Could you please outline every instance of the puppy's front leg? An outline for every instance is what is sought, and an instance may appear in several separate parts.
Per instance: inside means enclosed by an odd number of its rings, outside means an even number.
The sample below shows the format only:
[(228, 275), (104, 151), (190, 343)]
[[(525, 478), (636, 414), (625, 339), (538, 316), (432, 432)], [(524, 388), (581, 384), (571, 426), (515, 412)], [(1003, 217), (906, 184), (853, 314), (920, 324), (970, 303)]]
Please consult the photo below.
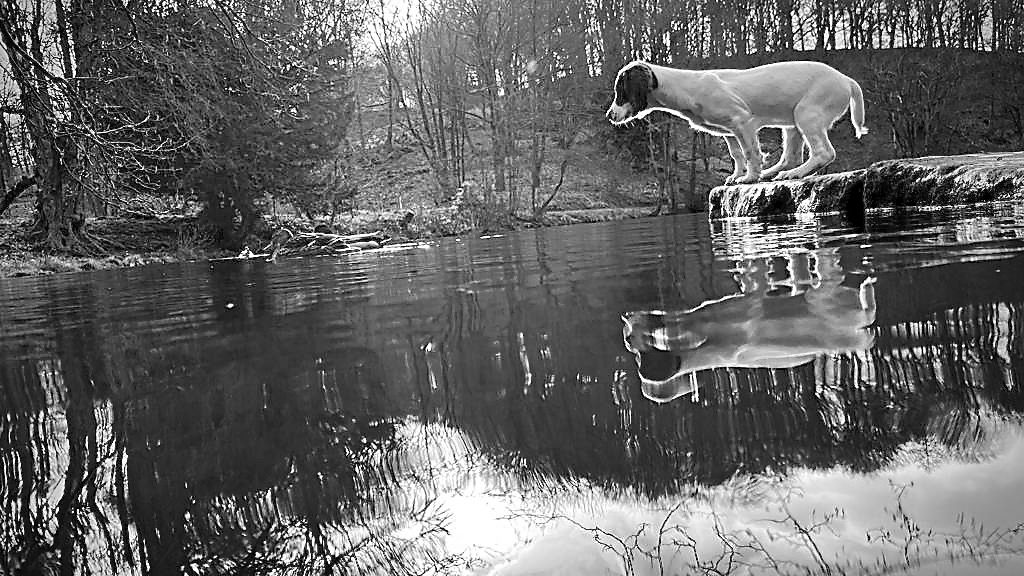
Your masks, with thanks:
[(734, 170), (732, 174), (725, 179), (725, 184), (730, 185), (737, 181), (744, 173), (745, 164), (746, 164), (740, 143), (734, 136), (724, 136), (730, 155), (734, 162)]
[(746, 161), (746, 173), (741, 177), (734, 181), (739, 184), (753, 183), (758, 181), (760, 177), (762, 165), (762, 156), (757, 135), (757, 131), (751, 122), (747, 123), (734, 132)]

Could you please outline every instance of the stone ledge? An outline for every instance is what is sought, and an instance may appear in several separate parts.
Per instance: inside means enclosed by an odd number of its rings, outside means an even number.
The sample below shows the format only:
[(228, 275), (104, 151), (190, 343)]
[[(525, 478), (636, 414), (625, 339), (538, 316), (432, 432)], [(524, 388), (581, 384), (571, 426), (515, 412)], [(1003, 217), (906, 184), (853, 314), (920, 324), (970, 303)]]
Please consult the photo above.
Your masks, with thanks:
[(799, 213), (842, 213), (855, 218), (862, 217), (866, 209), (911, 206), (935, 206), (965, 204), (990, 201), (1024, 200), (1024, 152), (1008, 152), (901, 159), (878, 162), (865, 169), (810, 177), (799, 180), (757, 183), (746, 185), (720, 186), (712, 189), (709, 196), (709, 217), (752, 217)]
[(863, 212), (863, 193), (866, 169), (811, 177), (798, 180), (774, 181), (742, 185), (720, 186), (712, 189), (709, 198), (710, 217), (740, 217), (769, 216), (796, 213), (845, 213), (858, 210)]
[(864, 190), (865, 207), (871, 208), (968, 204), (980, 202), (1017, 200), (1024, 199), (1024, 152), (976, 154), (952, 156), (939, 156), (878, 162), (869, 167)]

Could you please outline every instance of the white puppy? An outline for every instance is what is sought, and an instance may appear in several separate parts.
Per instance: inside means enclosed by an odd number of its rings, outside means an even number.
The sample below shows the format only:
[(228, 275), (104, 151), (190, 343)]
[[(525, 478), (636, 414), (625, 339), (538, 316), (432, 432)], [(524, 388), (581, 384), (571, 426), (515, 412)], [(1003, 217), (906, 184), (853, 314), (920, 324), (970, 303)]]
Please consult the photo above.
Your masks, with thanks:
[[(605, 116), (614, 124), (620, 124), (658, 110), (684, 118), (695, 129), (724, 137), (735, 164), (734, 173), (726, 179), (726, 184), (755, 182), (761, 179), (783, 180), (800, 178), (831, 163), (837, 155), (826, 133), (832, 124), (849, 109), (856, 136), (860, 137), (869, 131), (865, 126), (863, 93), (858, 83), (826, 64), (808, 61), (793, 61), (770, 64), (749, 69), (684, 70), (635, 61), (623, 67), (616, 77), (613, 102)], [(779, 162), (762, 172), (762, 155), (758, 140), (758, 131), (764, 127), (778, 127), (783, 129), (783, 152)], [(810, 157), (801, 164), (804, 141), (810, 151)]]

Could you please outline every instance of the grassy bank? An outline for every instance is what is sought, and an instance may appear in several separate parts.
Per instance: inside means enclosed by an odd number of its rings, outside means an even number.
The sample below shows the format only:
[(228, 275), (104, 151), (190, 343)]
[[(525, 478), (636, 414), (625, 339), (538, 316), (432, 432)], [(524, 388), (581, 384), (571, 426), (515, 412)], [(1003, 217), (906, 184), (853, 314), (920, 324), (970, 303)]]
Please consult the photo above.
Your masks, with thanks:
[[(94, 255), (53, 254), (38, 249), (30, 237), (31, 222), (24, 217), (0, 222), (0, 278), (5, 278), (130, 267), (161, 263), (202, 261), (217, 258), (238, 257), (237, 253), (218, 248), (211, 233), (196, 217), (179, 216), (148, 219), (116, 218), (94, 218), (87, 221), (89, 236), (96, 250)], [(652, 209), (645, 207), (619, 207), (548, 212), (538, 221), (506, 218), (492, 221), (483, 227), (465, 214), (458, 214), (449, 207), (420, 213), (407, 222), (405, 212), (355, 212), (339, 217), (329, 227), (331, 232), (339, 234), (357, 234), (380, 232), (386, 237), (385, 246), (400, 243), (430, 240), (465, 234), (636, 218), (649, 215)], [(295, 232), (314, 231), (314, 223), (294, 218), (269, 219), (261, 234), (252, 237), (246, 247), (257, 252), (269, 245), (275, 231), (285, 229)]]

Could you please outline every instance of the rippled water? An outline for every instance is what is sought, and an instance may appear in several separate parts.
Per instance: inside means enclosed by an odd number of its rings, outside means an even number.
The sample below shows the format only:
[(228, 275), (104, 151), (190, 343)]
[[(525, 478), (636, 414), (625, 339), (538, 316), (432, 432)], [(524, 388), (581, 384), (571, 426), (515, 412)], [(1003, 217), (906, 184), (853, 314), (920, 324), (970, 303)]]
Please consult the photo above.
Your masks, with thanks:
[(519, 574), (1020, 574), (1024, 566), (1024, 241), (1024, 208), (1004, 206), (873, 216), (860, 228), (832, 220), (709, 223), (702, 214), (568, 227), (426, 244), (401, 250), (270, 263), (226, 261), (0, 281), (0, 564), (0, 573)]

